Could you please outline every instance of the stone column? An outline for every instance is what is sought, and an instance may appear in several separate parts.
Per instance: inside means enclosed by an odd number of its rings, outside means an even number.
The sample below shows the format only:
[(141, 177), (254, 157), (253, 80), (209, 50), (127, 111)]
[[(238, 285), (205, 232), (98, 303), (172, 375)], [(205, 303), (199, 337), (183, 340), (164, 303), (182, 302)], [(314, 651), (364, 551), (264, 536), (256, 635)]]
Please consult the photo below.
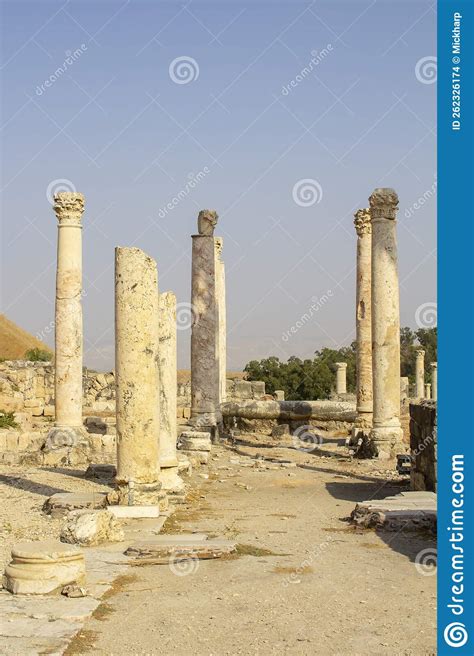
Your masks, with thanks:
[(371, 236), (370, 209), (359, 209), (355, 214), (354, 224), (357, 234), (356, 287), (356, 377), (357, 411), (357, 418), (353, 430), (353, 436), (366, 432), (372, 427), (373, 398), (372, 385), (372, 358), (371, 293), (371, 253), (372, 249)]
[(200, 431), (209, 431), (214, 437), (221, 422), (219, 403), (218, 317), (216, 287), (216, 266), (214, 228), (217, 222), (217, 212), (210, 210), (202, 210), (198, 217), (198, 234), (192, 236), (192, 300), (193, 320), (191, 338), (191, 415), (190, 424)]
[(432, 399), (437, 402), (437, 362), (432, 362), (430, 366), (431, 366), (432, 395)]
[(335, 362), (336, 368), (336, 394), (346, 394), (347, 390), (346, 383), (346, 379), (347, 363), (343, 362)]
[(370, 436), (379, 458), (387, 458), (394, 454), (397, 449), (401, 448), (403, 435), (400, 422), (400, 324), (398, 267), (396, 229), (396, 214), (398, 207), (398, 197), (394, 189), (380, 188), (374, 191), (369, 199), (372, 229), (372, 350), (373, 386), (373, 426)]
[(226, 385), (227, 374), (226, 363), (226, 301), (225, 278), (225, 265), (222, 259), (223, 240), (222, 237), (215, 237), (216, 261), (215, 265), (216, 277), (216, 293), (218, 320), (218, 352), (217, 354), (219, 362), (219, 403), (225, 402), (227, 394)]
[(416, 387), (416, 398), (423, 398), (425, 393), (424, 374), (424, 361), (425, 351), (422, 349), (418, 349), (416, 352), (416, 363), (415, 367)]
[(157, 504), (160, 498), (159, 464), (160, 418), (159, 414), (158, 321), (158, 291), (157, 268), (155, 261), (138, 248), (115, 248), (115, 318), (117, 466), (116, 482), (118, 495), (118, 503), (122, 505), (142, 505)]
[(82, 295), (82, 227), (81, 220), (84, 209), (84, 197), (81, 193), (61, 192), (54, 196), (54, 208), (58, 221), (57, 263), (55, 319), (55, 426), (49, 433), (46, 443), (47, 449), (73, 446), (84, 440), (85, 434), (82, 421), (82, 408), (83, 388), (82, 384), (83, 348)]
[(432, 384), (429, 383), (425, 384), (425, 399), (431, 399), (431, 385)]
[(178, 474), (178, 463), (176, 446), (177, 440), (177, 338), (176, 315), (176, 295), (171, 292), (159, 293), (159, 310), (158, 314), (159, 328), (159, 379), (160, 401), (160, 437), (159, 441), (160, 449), (159, 461), (160, 465), (160, 480), (164, 490), (168, 493), (178, 493), (184, 489), (184, 483)]
[(407, 377), (400, 377), (400, 389), (401, 399), (402, 401), (408, 398), (409, 396), (409, 378)]

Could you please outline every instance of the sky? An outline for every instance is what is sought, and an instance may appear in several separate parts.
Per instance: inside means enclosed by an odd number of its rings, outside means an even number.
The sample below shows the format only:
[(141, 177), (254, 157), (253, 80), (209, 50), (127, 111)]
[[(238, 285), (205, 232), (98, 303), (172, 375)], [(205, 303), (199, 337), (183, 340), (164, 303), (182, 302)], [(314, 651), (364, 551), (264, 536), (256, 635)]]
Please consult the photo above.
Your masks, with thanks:
[(355, 276), (356, 236), (352, 218), (376, 187), (393, 187), (399, 195), (398, 236), (402, 325), (418, 328), (436, 324), (436, 5), (431, 2), (370, 0), (311, 2), (185, 0), (178, 2), (123, 0), (2, 2), (1, 132), (2, 136), (2, 313), (50, 345), (54, 345), (54, 307), (57, 223), (50, 201), (54, 191), (81, 191), (87, 204), (83, 217), (84, 327), (84, 364), (102, 371), (114, 367), (114, 247), (141, 247), (158, 262), (159, 290), (176, 292), (181, 321), (178, 332), (178, 367), (189, 368), (190, 330), (185, 315), (190, 302), (191, 242), (200, 208), (216, 209), (220, 217), (215, 234), (223, 237), (226, 272), (228, 370), (241, 370), (249, 360), (275, 355), (284, 360), (291, 356), (311, 357), (318, 348), (348, 346), (355, 337)]

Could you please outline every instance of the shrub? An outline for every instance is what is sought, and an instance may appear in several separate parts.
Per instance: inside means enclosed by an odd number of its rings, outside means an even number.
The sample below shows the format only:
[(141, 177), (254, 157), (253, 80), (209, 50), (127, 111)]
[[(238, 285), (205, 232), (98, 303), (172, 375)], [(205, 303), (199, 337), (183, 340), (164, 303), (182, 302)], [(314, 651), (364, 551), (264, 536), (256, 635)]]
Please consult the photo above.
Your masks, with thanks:
[(14, 413), (10, 412), (0, 411), (0, 428), (16, 428), (19, 426), (18, 425), (15, 421)]
[(34, 348), (27, 351), (24, 356), (26, 360), (34, 362), (44, 362), (51, 361), (53, 355), (49, 351), (43, 350), (39, 348)]

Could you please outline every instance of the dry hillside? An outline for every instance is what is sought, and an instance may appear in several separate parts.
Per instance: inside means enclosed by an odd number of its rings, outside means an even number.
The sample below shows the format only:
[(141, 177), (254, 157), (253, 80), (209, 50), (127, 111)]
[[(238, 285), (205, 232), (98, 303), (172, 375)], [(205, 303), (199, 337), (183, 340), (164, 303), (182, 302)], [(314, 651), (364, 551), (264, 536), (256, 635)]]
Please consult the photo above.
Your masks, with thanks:
[(0, 313), (0, 359), (5, 360), (12, 360), (23, 359), (27, 351), (31, 349), (37, 348), (51, 352), (51, 349), (45, 344), (21, 328), (11, 321), (4, 315)]

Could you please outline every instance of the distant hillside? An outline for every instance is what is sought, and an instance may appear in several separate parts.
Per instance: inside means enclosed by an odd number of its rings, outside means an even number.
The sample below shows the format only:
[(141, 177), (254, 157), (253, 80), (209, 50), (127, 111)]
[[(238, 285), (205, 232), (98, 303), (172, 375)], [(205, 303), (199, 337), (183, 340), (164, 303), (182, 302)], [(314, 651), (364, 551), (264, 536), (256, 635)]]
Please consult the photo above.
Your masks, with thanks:
[(5, 360), (19, 360), (24, 359), (25, 353), (29, 350), (37, 348), (51, 352), (51, 348), (15, 324), (2, 314), (0, 314), (0, 359)]

